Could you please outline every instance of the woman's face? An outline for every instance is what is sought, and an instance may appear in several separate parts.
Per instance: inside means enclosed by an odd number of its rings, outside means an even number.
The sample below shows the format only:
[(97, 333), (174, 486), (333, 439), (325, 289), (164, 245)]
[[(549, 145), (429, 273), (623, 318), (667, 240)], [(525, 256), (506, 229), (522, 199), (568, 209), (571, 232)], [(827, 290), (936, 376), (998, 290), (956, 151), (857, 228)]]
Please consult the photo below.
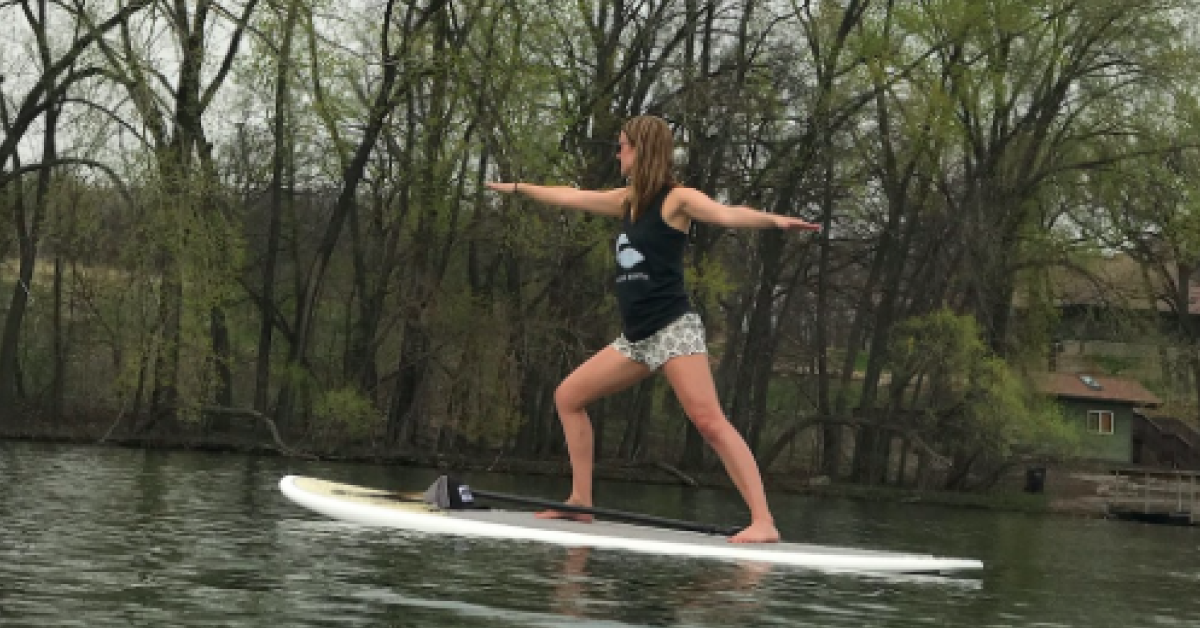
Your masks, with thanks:
[(617, 157), (620, 163), (620, 170), (622, 175), (628, 177), (636, 160), (636, 151), (623, 130), (619, 135)]

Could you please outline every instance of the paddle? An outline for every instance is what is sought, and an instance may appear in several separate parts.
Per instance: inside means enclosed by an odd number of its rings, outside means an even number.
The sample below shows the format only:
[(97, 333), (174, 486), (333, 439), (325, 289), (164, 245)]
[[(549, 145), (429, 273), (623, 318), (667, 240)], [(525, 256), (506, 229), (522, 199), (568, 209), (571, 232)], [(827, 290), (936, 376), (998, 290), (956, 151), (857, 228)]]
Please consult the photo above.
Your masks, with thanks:
[[(603, 518), (668, 529), (730, 537), (741, 531), (742, 527), (730, 527), (672, 519), (624, 511), (594, 507), (585, 507), (532, 497), (513, 495), (469, 488), (470, 494), (492, 500), (546, 508), (557, 511), (581, 514), (589, 514)], [(350, 494), (366, 497), (380, 497), (408, 503), (419, 503), (451, 510), (470, 510), (478, 506), (440, 506), (430, 503), (426, 495), (419, 493), (364, 491), (334, 491), (334, 494)]]
[(589, 514), (603, 518), (644, 525), (676, 530), (731, 537), (741, 531), (742, 527), (730, 527), (679, 520), (604, 508), (578, 506), (539, 498), (514, 495), (470, 488), (470, 492), (475, 496), (496, 501), (540, 507), (562, 512), (581, 514)]

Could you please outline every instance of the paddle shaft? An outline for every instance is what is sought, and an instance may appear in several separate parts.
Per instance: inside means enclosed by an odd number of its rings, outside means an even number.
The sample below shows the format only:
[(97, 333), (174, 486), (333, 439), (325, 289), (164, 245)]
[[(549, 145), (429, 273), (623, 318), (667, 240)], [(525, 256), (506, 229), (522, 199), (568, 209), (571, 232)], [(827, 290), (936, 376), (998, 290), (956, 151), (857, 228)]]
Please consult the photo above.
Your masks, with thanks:
[(742, 530), (737, 527), (728, 527), (666, 518), (603, 508), (579, 506), (531, 497), (506, 494), (472, 488), (471, 493), (476, 496), (497, 501), (542, 507), (561, 512), (580, 514), (589, 514), (604, 518), (669, 529), (724, 536), (733, 536)]

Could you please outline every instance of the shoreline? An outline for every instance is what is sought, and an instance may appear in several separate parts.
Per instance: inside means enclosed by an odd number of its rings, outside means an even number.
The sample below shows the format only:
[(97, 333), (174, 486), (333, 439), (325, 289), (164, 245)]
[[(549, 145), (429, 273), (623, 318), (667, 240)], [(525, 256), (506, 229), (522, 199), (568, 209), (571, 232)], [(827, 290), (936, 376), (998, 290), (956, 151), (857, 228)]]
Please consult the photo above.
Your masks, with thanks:
[[(0, 440), (6, 441), (171, 451), (196, 451), (294, 457), (316, 461), (390, 465), (434, 469), (461, 473), (470, 471), (568, 477), (571, 470), (566, 460), (522, 460), (500, 456), (490, 459), (476, 455), (456, 455), (446, 454), (420, 455), (409, 452), (382, 453), (374, 449), (342, 447), (336, 453), (328, 451), (286, 451), (260, 438), (173, 436), (152, 433), (141, 436), (119, 435), (104, 439), (87, 430), (22, 430), (0, 424)], [(1106, 518), (1104, 500), (1095, 474), (1075, 473), (1067, 467), (1055, 467), (1048, 470), (1045, 492), (1037, 494), (1025, 493), (1012, 482), (1002, 483), (992, 490), (981, 492), (960, 492), (889, 486), (872, 486), (830, 481), (823, 476), (807, 477), (788, 472), (763, 474), (767, 491), (823, 497), (894, 503), (903, 503), (1073, 517)], [(733, 486), (723, 471), (681, 471), (662, 461), (626, 462), (602, 460), (596, 463), (595, 478), (613, 481), (731, 490)]]

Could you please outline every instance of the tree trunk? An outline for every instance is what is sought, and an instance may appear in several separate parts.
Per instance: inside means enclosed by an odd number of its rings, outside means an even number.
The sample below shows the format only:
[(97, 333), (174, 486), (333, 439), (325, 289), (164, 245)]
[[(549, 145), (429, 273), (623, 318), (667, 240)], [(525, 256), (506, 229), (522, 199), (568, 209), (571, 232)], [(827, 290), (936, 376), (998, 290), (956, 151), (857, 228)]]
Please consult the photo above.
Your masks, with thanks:
[[(213, 361), (213, 368), (216, 379), (216, 387), (213, 398), (220, 407), (234, 407), (233, 375), (230, 363), (232, 345), (225, 313), (223, 308), (213, 306), (210, 311), (210, 336), (212, 341)], [(215, 431), (226, 431), (229, 427), (228, 417), (221, 415), (210, 424)]]
[[(390, 46), (390, 35), (393, 30), (392, 17), (397, 0), (388, 0), (385, 7), (380, 32), (383, 57), (382, 73), (358, 144), (343, 169), (342, 184), (338, 197), (304, 281), (299, 299), (295, 324), (295, 339), (287, 357), (289, 366), (306, 368), (307, 356), (312, 340), (315, 315), (318, 307), (326, 273), (348, 217), (357, 207), (358, 190), (365, 176), (368, 162), (387, 121), (399, 103), (397, 90), (409, 87), (399, 84), (401, 64), (399, 52), (393, 52)], [(397, 385), (389, 414), (389, 437), (398, 437), (396, 431), (413, 401), (408, 388), (412, 381)], [(410, 15), (410, 23), (406, 25), (405, 45), (422, 30), (427, 22), (445, 8), (446, 0), (434, 0), (416, 16)], [(294, 405), (295, 388), (289, 383), (280, 392), (279, 420), (286, 420)], [(318, 101), (325, 98), (324, 93), (318, 93)]]
[(260, 283), (262, 291), (254, 386), (254, 409), (265, 416), (270, 416), (268, 405), (271, 385), (271, 369), (275, 322), (277, 316), (275, 287), (280, 247), (285, 199), (291, 200), (291, 188), (285, 197), (285, 181), (291, 181), (293, 143), (289, 133), (291, 106), (289, 83), (292, 71), (292, 45), (300, 10), (299, 1), (287, 2), (287, 10), (277, 60), (274, 97), (274, 112), (272, 128), (273, 147), (271, 173), (268, 228)]
[(653, 379), (648, 378), (637, 385), (623, 433), (618, 449), (617, 455), (621, 460), (632, 461), (636, 460), (643, 446), (643, 440), (654, 407), (653, 396), (655, 389), (655, 383)]
[[(4, 325), (3, 336), (0, 340), (0, 412), (9, 413), (14, 410), (17, 393), (20, 389), (18, 355), (22, 327), (31, 295), (38, 258), (38, 250), (42, 230), (48, 210), (48, 199), (53, 170), (44, 167), (38, 173), (37, 185), (31, 215), (27, 216), (25, 210), (24, 194), (19, 194), (14, 213), (18, 243), (19, 259), (18, 279), (14, 287)], [(46, 114), (46, 126), (43, 137), (43, 160), (52, 163), (57, 157), (57, 138), (59, 114), (61, 105), (55, 104), (48, 108)]]
[(387, 442), (396, 445), (415, 445), (417, 441), (416, 416), (419, 410), (418, 396), (424, 376), (424, 365), (429, 349), (429, 341), (421, 324), (405, 321), (402, 344), (399, 354), (401, 357), (387, 417)]

